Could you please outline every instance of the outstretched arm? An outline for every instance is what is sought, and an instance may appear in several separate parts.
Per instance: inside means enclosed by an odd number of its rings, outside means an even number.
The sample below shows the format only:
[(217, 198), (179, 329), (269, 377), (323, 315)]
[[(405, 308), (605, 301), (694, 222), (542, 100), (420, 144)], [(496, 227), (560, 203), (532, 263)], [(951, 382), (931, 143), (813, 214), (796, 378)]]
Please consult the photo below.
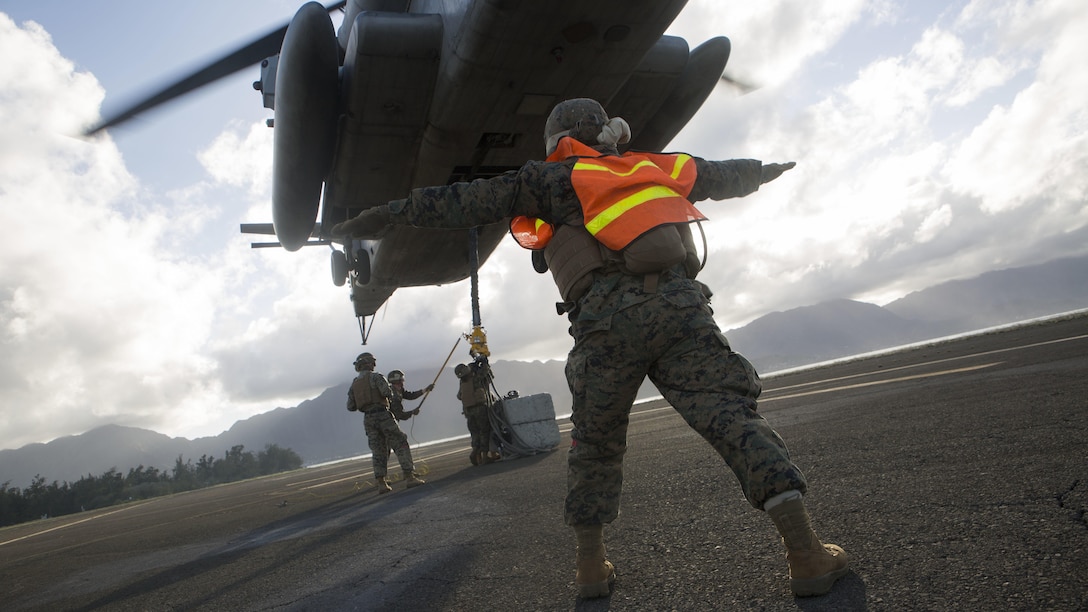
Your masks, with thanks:
[(709, 199), (716, 200), (746, 196), (758, 190), (760, 185), (769, 182), (795, 166), (795, 162), (763, 164), (760, 160), (742, 159), (715, 161), (694, 158), (697, 170), (696, 184), (687, 198), (693, 202)]
[(414, 189), (407, 198), (369, 209), (352, 220), (335, 225), (331, 231), (336, 236), (350, 235), (357, 238), (378, 238), (388, 225), (408, 225), (417, 227), (463, 229), (500, 222), (518, 215), (540, 218), (551, 223), (581, 222), (582, 212), (570, 181), (570, 172), (574, 162), (574, 157), (568, 162), (528, 162), (519, 170), (491, 178), (440, 186)]
[(333, 226), (331, 233), (335, 236), (349, 236), (369, 239), (380, 238), (389, 225), (408, 225), (420, 227), (463, 229), (499, 222), (509, 216), (517, 182), (516, 173), (508, 173), (497, 177), (441, 186), (413, 189), (408, 198), (397, 200), (365, 210), (354, 218)]
[(406, 390), (402, 392), (402, 398), (412, 400), (420, 398), (424, 394), (425, 390), (421, 390), (411, 391)]

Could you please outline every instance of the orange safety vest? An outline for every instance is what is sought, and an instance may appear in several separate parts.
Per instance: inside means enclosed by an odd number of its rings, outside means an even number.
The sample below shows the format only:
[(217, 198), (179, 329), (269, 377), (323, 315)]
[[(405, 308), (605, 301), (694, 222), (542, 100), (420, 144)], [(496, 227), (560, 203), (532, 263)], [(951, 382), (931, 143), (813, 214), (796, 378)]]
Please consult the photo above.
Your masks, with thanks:
[[(686, 199), (694, 186), (697, 171), (691, 156), (685, 154), (627, 153), (621, 156), (605, 156), (573, 138), (562, 138), (548, 161), (559, 161), (571, 157), (579, 157), (572, 171), (572, 183), (583, 209), (586, 229), (600, 242), (610, 249), (619, 251), (648, 231), (661, 225), (691, 222), (707, 218)], [(511, 220), (511, 232), (522, 247), (536, 250), (544, 247), (554, 232), (552, 227), (541, 220), (522, 216)]]

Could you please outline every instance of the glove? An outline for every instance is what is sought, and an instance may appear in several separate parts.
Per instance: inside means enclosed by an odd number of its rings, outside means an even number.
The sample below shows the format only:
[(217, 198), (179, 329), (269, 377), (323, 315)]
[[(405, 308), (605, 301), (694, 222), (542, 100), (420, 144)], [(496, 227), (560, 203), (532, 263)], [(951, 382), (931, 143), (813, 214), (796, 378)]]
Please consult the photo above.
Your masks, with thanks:
[(390, 210), (388, 205), (381, 205), (366, 210), (349, 220), (334, 225), (331, 230), (331, 235), (339, 237), (344, 236), (366, 239), (377, 238), (381, 236), (390, 223)]
[(420, 413), (420, 408), (417, 408), (413, 410), (411, 414), (415, 416), (419, 415)]
[(430, 392), (433, 391), (434, 387), (434, 386), (433, 382), (432, 384), (429, 384), (425, 389), (426, 392)]
[(761, 170), (761, 184), (767, 183), (777, 178), (786, 171), (795, 167), (796, 163), (794, 162), (788, 162), (783, 164), (775, 163), (767, 164), (763, 164)]

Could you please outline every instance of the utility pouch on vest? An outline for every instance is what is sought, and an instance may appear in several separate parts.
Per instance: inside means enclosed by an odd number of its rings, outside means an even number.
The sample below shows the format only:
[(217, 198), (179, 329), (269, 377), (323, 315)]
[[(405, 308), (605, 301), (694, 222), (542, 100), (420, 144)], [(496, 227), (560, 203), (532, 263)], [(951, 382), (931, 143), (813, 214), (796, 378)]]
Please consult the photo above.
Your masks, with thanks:
[(684, 242), (678, 229), (675, 225), (664, 225), (653, 228), (634, 240), (623, 249), (624, 266), (633, 274), (638, 275), (661, 271), (686, 260), (687, 253)]
[(472, 379), (471, 377), (467, 377), (459, 381), (459, 396), (462, 402), (463, 408), (468, 408), (476, 404), (475, 390)]
[(567, 225), (558, 225), (555, 230), (554, 235), (544, 250), (545, 260), (564, 302), (575, 302), (584, 295), (592, 283), (592, 271), (605, 266), (601, 244), (583, 227)]
[[(682, 240), (685, 253), (684, 264), (685, 270), (689, 279), (695, 279), (698, 273), (702, 269), (703, 263), (700, 259), (697, 251), (690, 223), (680, 225), (676, 227)], [(709, 293), (706, 293), (707, 297), (710, 297)], [(709, 287), (706, 291), (709, 292)]]

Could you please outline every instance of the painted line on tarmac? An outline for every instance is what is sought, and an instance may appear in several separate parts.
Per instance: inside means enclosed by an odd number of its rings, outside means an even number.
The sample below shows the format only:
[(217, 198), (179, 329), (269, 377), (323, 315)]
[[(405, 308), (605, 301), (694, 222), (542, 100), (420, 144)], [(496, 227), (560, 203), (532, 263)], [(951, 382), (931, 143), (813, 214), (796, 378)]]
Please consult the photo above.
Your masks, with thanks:
[[(870, 376), (879, 375), (886, 373), (932, 365), (970, 358), (984, 356), (1011, 351), (1014, 351), (1070, 341), (1088, 338), (1088, 334), (1066, 338), (992, 350), (960, 356), (931, 361), (845, 376), (803, 383), (775, 388), (768, 393), (832, 382)], [(768, 400), (764, 398), (760, 402)]]
[(129, 506), (100, 514), (47, 529), (31, 533), (20, 537), (5, 541), (0, 542), (0, 546), (20, 541), (70, 527), (101, 518), (115, 514), (131, 510), (136, 508), (140, 505)]
[[(759, 405), (774, 401), (851, 389), (933, 377), (978, 370), (998, 365), (1005, 362), (994, 362), (976, 366), (916, 375), (842, 386), (768, 398), (760, 397)], [(672, 406), (667, 404), (662, 407), (648, 409), (630, 413), (634, 415), (646, 415), (656, 412), (672, 410)]]
[(759, 400), (759, 404), (780, 400), (807, 396), (851, 389), (867, 387), (906, 381), (980, 370), (1004, 363), (1000, 361), (981, 365), (917, 375), (894, 378), (884, 380), (838, 386), (831, 388), (779, 396)]

